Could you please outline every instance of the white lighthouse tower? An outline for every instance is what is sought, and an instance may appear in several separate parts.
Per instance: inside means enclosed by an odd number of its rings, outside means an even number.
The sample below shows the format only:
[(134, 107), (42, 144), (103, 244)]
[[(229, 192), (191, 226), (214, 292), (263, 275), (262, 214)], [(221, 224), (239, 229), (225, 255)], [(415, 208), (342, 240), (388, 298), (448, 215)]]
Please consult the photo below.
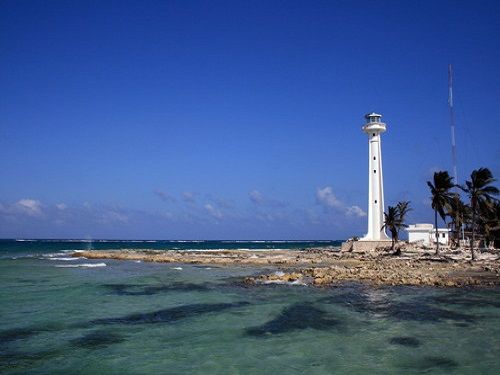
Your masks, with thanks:
[(359, 241), (385, 241), (390, 239), (382, 228), (384, 224), (384, 202), (383, 179), (382, 166), (381, 143), (381, 133), (386, 132), (386, 124), (381, 121), (381, 115), (376, 113), (370, 113), (365, 116), (367, 123), (361, 128), (369, 136), (369, 183), (368, 206), (368, 229), (367, 234)]

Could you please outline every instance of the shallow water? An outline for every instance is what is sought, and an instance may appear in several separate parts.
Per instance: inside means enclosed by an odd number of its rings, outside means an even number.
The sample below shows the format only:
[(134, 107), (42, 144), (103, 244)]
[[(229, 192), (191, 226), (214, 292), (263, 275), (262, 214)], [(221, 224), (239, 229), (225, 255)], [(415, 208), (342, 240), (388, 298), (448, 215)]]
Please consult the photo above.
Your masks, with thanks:
[[(63, 260), (65, 254), (47, 249), (35, 256), (8, 257), (8, 250), (3, 250), (0, 268), (0, 373), (73, 374), (143, 374), (147, 373), (192, 374), (265, 374), (269, 373), (316, 374), (458, 373), (463, 374), (500, 373), (500, 294), (498, 289), (445, 289), (408, 287), (374, 288), (353, 284), (332, 288), (280, 285), (244, 286), (241, 277), (263, 271), (250, 268), (157, 264), (119, 261)], [(104, 267), (56, 267), (63, 265), (100, 264)]]

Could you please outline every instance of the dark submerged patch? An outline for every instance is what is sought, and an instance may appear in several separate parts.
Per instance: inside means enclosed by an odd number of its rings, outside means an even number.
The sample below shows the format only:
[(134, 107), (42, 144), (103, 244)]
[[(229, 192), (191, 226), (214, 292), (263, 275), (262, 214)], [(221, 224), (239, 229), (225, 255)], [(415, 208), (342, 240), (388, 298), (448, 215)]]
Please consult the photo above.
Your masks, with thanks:
[(113, 294), (122, 295), (136, 296), (141, 295), (151, 295), (175, 291), (207, 291), (210, 289), (203, 285), (196, 284), (192, 283), (172, 283), (174, 284), (150, 286), (135, 284), (108, 284), (102, 285), (106, 288), (112, 292)]
[(1, 331), (0, 332), (0, 343), (6, 343), (26, 338), (30, 337), (39, 333), (40, 331), (33, 328), (27, 327), (23, 328), (17, 328)]
[(458, 367), (458, 363), (455, 361), (449, 358), (437, 356), (428, 356), (418, 361), (413, 367), (421, 371), (430, 370), (438, 368), (448, 370), (446, 371), (452, 370)]
[(286, 308), (274, 319), (258, 327), (248, 328), (245, 333), (250, 336), (263, 336), (271, 334), (277, 334), (284, 333), (295, 330), (310, 329), (315, 329), (322, 330), (337, 326), (341, 323), (338, 320), (326, 317), (327, 313), (319, 309), (309, 305), (295, 304)]
[(55, 331), (61, 329), (61, 326), (57, 324), (52, 324), (48, 323), (50, 324), (35, 326), (30, 326), (26, 327), (16, 328), (0, 331), (0, 345), (5, 344), (19, 340), (28, 338), (41, 333), (46, 332)]
[[(32, 352), (26, 351), (0, 351), (0, 374), (4, 371), (16, 369), (19, 370), (27, 370), (26, 367), (31, 366), (38, 361), (41, 361), (61, 356), (62, 356), (66, 353), (64, 351), (54, 350), (47, 350), (45, 351)], [(27, 373), (26, 371), (22, 373)]]
[(413, 337), (393, 337), (388, 341), (392, 344), (410, 347), (419, 347), (421, 344), (419, 340)]
[(229, 309), (249, 304), (248, 302), (238, 302), (236, 303), (201, 304), (185, 305), (168, 309), (164, 309), (152, 312), (131, 314), (122, 317), (98, 319), (91, 322), (91, 324), (141, 324), (164, 323), (168, 323), (204, 314), (223, 311)]
[(430, 297), (430, 301), (433, 303), (464, 306), (471, 307), (493, 307), (500, 308), (500, 302), (491, 299), (491, 296), (477, 295), (472, 294), (468, 293), (467, 294), (462, 292), (453, 293)]
[(77, 339), (71, 340), (71, 344), (75, 346), (92, 349), (95, 348), (105, 347), (107, 346), (125, 341), (124, 337), (112, 332), (104, 331), (96, 331), (88, 334)]

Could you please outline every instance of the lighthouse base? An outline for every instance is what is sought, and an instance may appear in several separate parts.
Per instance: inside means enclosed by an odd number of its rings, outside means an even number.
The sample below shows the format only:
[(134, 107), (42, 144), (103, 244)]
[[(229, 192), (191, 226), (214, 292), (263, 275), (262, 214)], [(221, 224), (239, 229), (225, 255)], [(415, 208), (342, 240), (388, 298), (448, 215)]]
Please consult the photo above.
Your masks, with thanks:
[(391, 246), (392, 241), (390, 240), (369, 241), (365, 240), (359, 241), (347, 241), (341, 244), (341, 251), (351, 252), (371, 252), (386, 249)]

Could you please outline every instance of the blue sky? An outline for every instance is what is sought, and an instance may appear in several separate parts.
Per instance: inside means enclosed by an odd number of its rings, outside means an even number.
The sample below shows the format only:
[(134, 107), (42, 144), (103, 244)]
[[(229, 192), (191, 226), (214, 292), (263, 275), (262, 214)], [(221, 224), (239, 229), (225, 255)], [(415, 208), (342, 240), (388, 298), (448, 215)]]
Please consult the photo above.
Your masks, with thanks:
[(461, 182), (474, 169), (485, 165), (499, 176), (500, 48), (500, 2), (494, 1), (51, 1), (1, 1), (0, 6), (0, 176), (0, 237), (74, 238), (243, 239), (341, 239), (366, 232), (368, 138), (361, 132), (365, 112), (378, 111), (389, 126), (382, 140), (386, 206), (403, 199), (412, 201), (411, 222), (432, 222), (433, 213), (429, 206), (426, 182), (437, 169), (451, 170), (450, 130), (447, 103), (447, 64), (454, 64), (458, 172)]

